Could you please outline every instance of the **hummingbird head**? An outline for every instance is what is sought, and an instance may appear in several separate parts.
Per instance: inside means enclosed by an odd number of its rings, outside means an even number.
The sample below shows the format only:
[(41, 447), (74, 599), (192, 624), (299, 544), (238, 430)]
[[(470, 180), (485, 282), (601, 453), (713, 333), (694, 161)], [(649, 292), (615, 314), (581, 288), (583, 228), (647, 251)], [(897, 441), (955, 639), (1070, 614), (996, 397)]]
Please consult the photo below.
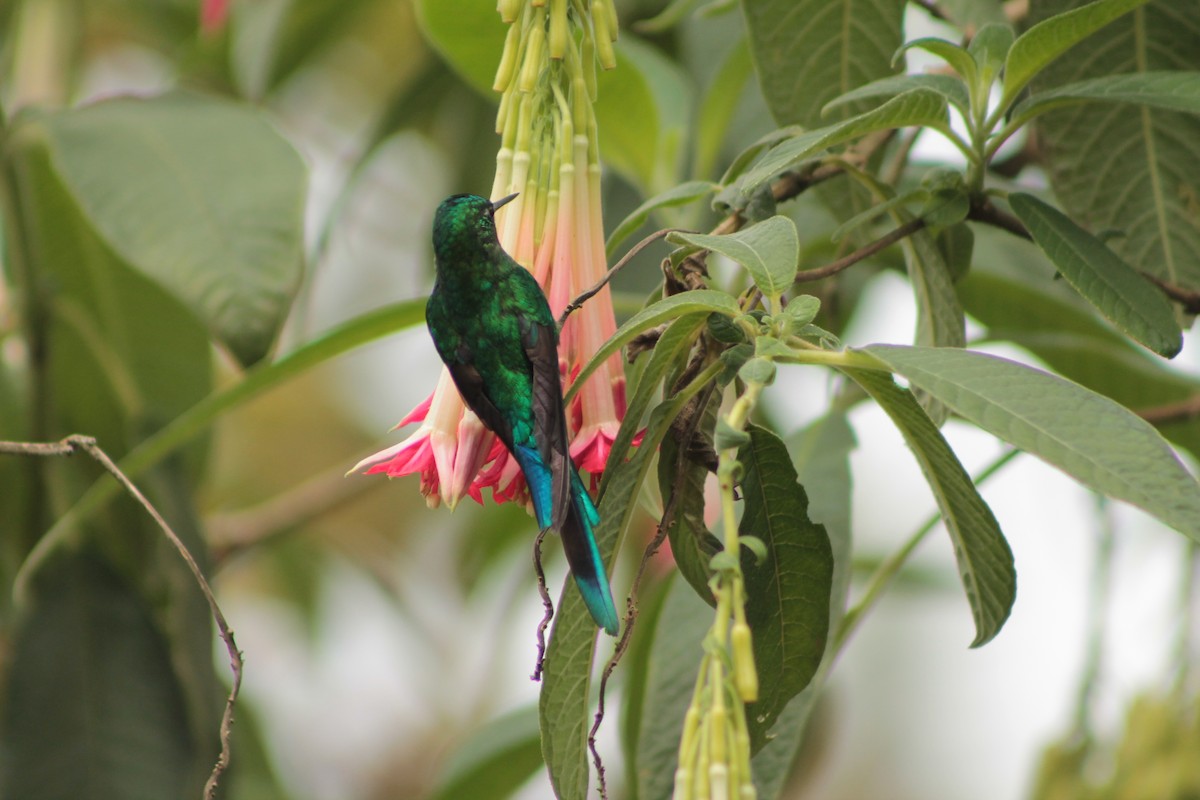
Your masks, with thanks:
[(475, 194), (457, 194), (446, 199), (439, 206), (435, 214), (433, 229), (433, 241), (436, 251), (443, 247), (498, 245), (494, 216), (496, 210), (515, 198), (517, 194), (510, 195), (494, 202)]

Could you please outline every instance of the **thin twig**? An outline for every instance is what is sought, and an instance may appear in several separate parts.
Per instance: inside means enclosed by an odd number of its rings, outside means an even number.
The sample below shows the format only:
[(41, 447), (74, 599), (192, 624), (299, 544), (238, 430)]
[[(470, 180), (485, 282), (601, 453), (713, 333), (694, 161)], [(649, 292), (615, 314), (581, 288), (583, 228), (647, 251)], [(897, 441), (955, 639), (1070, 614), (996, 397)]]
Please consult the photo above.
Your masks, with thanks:
[(997, 208), (989, 199), (981, 203), (972, 205), (968, 213), (968, 219), (998, 227), (1026, 240), (1032, 240), (1032, 236), (1020, 220), (1014, 216)]
[(1134, 410), (1136, 414), (1149, 423), (1157, 427), (1194, 420), (1200, 416), (1200, 395), (1194, 395), (1181, 401)]
[(1178, 286), (1143, 271), (1142, 275), (1153, 283), (1171, 300), (1179, 304), (1184, 312), (1190, 314), (1200, 314), (1200, 291), (1193, 290)]
[(905, 223), (891, 232), (842, 258), (821, 267), (799, 272), (796, 276), (796, 282), (809, 282), (824, 279), (844, 270), (926, 227), (926, 222), (920, 217)]
[(74, 434), (56, 443), (0, 442), (0, 454), (19, 454), (41, 456), (68, 456), (82, 450), (96, 461), (121, 484), (132, 497), (142, 505), (186, 563), (210, 608), (221, 638), (229, 654), (232, 672), (231, 689), (227, 698), (220, 728), (221, 751), (205, 785), (203, 797), (207, 800), (215, 798), (219, 780), (230, 763), (233, 710), (240, 690), (243, 668), (242, 654), (237, 648), (234, 637), (207, 581), (190, 551), (153, 505), (100, 447), (93, 437)]
[(563, 311), (558, 320), (558, 328), (561, 330), (569, 315), (580, 308), (586, 301), (601, 291), (607, 283), (637, 255), (645, 248), (654, 242), (674, 232), (686, 232), (685, 229), (673, 228), (667, 228), (654, 232), (643, 239), (628, 251), (597, 283), (574, 299)]
[(546, 650), (545, 632), (554, 616), (554, 608), (552, 599), (547, 586), (541, 559), (541, 547), (548, 529), (541, 529), (534, 542), (533, 555), (534, 566), (537, 578), (537, 587), (543, 603), (544, 611), (543, 617), (538, 626), (536, 635), (537, 643), (537, 654), (534, 673), (530, 676), (533, 681), (540, 681), (544, 671), (544, 658)]
[(955, 21), (933, 0), (910, 0), (916, 5), (922, 8), (934, 18), (945, 22), (949, 22), (953, 23)]

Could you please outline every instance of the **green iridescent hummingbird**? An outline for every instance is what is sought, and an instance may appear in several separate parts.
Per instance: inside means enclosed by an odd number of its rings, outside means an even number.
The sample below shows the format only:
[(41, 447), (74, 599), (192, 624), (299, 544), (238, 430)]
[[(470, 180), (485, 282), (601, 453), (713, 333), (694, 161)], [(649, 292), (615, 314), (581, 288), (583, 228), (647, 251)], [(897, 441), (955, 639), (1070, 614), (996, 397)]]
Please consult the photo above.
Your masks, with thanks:
[(534, 277), (503, 250), (496, 235), (494, 212), (517, 195), (511, 195), (493, 203), (478, 195), (458, 194), (440, 203), (432, 226), (437, 278), (425, 311), (430, 334), (464, 401), (487, 427), (498, 436), (522, 468), (539, 527), (559, 531), (572, 575), (595, 622), (612, 636), (619, 631), (618, 619), (605, 571), (592, 530), (600, 518), (570, 456), (559, 367), (557, 325), (544, 294)]

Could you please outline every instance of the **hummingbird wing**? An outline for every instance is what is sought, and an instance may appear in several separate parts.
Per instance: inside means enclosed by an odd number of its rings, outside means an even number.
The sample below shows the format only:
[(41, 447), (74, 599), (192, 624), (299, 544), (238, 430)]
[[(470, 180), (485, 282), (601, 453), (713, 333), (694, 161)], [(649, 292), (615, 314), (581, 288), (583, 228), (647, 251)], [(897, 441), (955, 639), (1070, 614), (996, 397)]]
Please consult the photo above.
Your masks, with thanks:
[(546, 325), (526, 317), (520, 317), (525, 354), (531, 367), (531, 405), (533, 416), (533, 439), (547, 474), (541, 479), (548, 480), (548, 487), (531, 487), (534, 494), (548, 494), (549, 503), (545, 520), (538, 509), (539, 522), (542, 526), (561, 530), (572, 506), (571, 477), (574, 469), (569, 452), (569, 443), (565, 419), (557, 346), (557, 331), (553, 325)]

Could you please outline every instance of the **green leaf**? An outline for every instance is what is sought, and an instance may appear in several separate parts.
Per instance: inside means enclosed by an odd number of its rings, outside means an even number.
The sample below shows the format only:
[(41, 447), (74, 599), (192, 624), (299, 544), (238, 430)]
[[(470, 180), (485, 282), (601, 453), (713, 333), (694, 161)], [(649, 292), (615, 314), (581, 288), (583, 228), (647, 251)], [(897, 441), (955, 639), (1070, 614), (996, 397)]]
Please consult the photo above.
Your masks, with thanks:
[(746, 616), (752, 632), (755, 661), (761, 679), (759, 700), (748, 708), (747, 721), (755, 751), (765, 743), (766, 735), (790, 700), (810, 683), (824, 653), (829, 623), (833, 560), (829, 539), (823, 527), (808, 518), (808, 500), (783, 441), (766, 429), (751, 424), (748, 441), (737, 454), (745, 470), (741, 485), (744, 509), (738, 532), (761, 541), (769, 555), (761, 565), (751, 555), (741, 560), (746, 583)]
[[(1066, 282), (1052, 280), (1053, 267), (1033, 243), (982, 226), (977, 233), (989, 257), (978, 262), (958, 288), (967, 312), (986, 327), (990, 338), (1010, 341), (1027, 350), (1063, 376), (1107, 396), (1134, 410), (1178, 404), (1200, 393), (1200, 381), (1180, 373), (1103, 322)], [(1167, 439), (1200, 455), (1200, 419), (1180, 419), (1158, 428)]]
[[(625, 463), (633, 439), (641, 428), (643, 416), (654, 398), (659, 386), (670, 372), (681, 368), (688, 356), (699, 330), (705, 324), (705, 317), (696, 313), (678, 318), (670, 324), (657, 341), (646, 366), (641, 372), (620, 427), (610, 451), (608, 464)], [(604, 472), (598, 499), (602, 500), (613, 470), (609, 469)], [(664, 394), (669, 395), (671, 387)]]
[(1035, 242), (1046, 254), (1070, 284), (1115, 325), (1131, 337), (1151, 350), (1169, 358), (1177, 354), (1182, 347), (1182, 335), (1175, 321), (1173, 309), (1159, 289), (1151, 284), (1098, 240), (1056, 209), (1028, 194), (1012, 194), (1008, 200), (1014, 212), (1030, 232)]
[(123, 98), (41, 117), (26, 127), (23, 135), (43, 137), (57, 174), (103, 239), (124, 261), (177, 297), (247, 366), (266, 355), (287, 313), (301, 277), (305, 170), (299, 156), (258, 111), (222, 100), (179, 93), (146, 100)]
[[(890, 376), (869, 370), (845, 370), (880, 406), (891, 418), (915, 456), (936, 500), (953, 545), (960, 577), (975, 621), (976, 637), (970, 646), (977, 647), (988, 642), (999, 632), (1011, 612), (1016, 590), (1016, 575), (1011, 551), (992, 512), (940, 432), (909, 392), (897, 386)], [(898, 348), (940, 353), (959, 352), (943, 348)], [(943, 395), (931, 392), (939, 400), (945, 402)], [(865, 348), (873, 354), (880, 346)]]
[(1007, 55), (1014, 42), (1014, 35), (1011, 26), (1005, 23), (990, 23), (982, 27), (972, 38), (967, 51), (974, 60), (978, 68), (980, 87), (986, 90), (991, 85), (1002, 69)]
[(734, 298), (726, 293), (712, 290), (694, 290), (670, 296), (654, 303), (636, 314), (623, 324), (582, 369), (565, 396), (565, 401), (569, 403), (575, 392), (600, 364), (639, 334), (667, 320), (700, 312), (716, 312), (732, 317), (740, 314), (741, 310)]
[(1072, 47), (1119, 17), (1145, 4), (1148, 0), (1098, 0), (1082, 7), (1044, 20), (1024, 32), (1013, 44), (1006, 58), (1002, 92), (1001, 108), (1009, 105), (1034, 76)]
[(874, 131), (913, 126), (929, 126), (940, 130), (948, 128), (947, 98), (939, 92), (923, 87), (909, 90), (900, 94), (873, 110), (834, 125), (803, 133), (785, 140), (770, 149), (742, 177), (741, 193), (748, 197), (769, 180), (780, 173), (795, 168), (827, 148), (841, 144)]
[[(597, 629), (572, 581), (568, 580), (560, 596), (544, 663), (545, 669), (539, 703), (543, 755), (556, 795), (561, 798), (586, 798), (589, 777), (585, 736), (593, 719), (589, 709), (589, 688)], [(673, 421), (688, 401), (715, 370), (710, 369), (682, 391), (653, 409), (641, 445), (631, 459), (614, 467), (599, 507), (601, 521), (594, 531), (603, 561), (610, 566), (637, 509), (637, 504), (628, 501), (639, 492), (658, 447)]]
[(158, 631), (145, 602), (93, 552), (62, 557), (40, 574), (9, 654), (0, 768), (4, 773), (6, 796), (38, 800), (158, 800), (169, 797), (199, 796), (207, 770), (201, 773), (182, 695), (165, 641)]
[[(706, 505), (704, 491), (705, 483), (710, 473), (702, 460), (694, 458), (688, 448), (682, 447), (677, 436), (665, 436), (660, 447), (658, 470), (658, 481), (664, 505), (678, 504), (667, 528), (667, 533), (673, 559), (680, 573), (700, 598), (710, 605), (716, 603), (708, 583), (711, 573), (708, 568), (709, 561), (721, 548), (721, 543), (707, 528), (704, 515)], [(702, 416), (697, 422), (698, 436), (708, 447), (713, 448), (713, 433), (717, 420), (717, 410), (720, 405), (720, 393), (715, 392), (701, 411)]]
[[(843, 617), (851, 574), (851, 478), (848, 455), (855, 445), (854, 435), (843, 413), (832, 412), (817, 420), (791, 439), (790, 451), (802, 485), (806, 487), (809, 497), (808, 513), (813, 521), (826, 527), (833, 555), (833, 576), (830, 609), (830, 630), (834, 629)], [(824, 690), (823, 672), (819, 671), (817, 677), (785, 707), (771, 731), (771, 738), (752, 758), (752, 769), (759, 798), (778, 798), (792, 774), (804, 741), (810, 713)]]
[(724, 419), (718, 419), (714, 433), (714, 445), (717, 451), (741, 447), (749, 443), (751, 437), (745, 431), (732, 428)]
[(689, 244), (716, 252), (746, 267), (757, 285), (767, 297), (776, 298), (790, 287), (798, 270), (800, 245), (795, 223), (787, 216), (778, 215), (730, 234), (720, 235), (693, 234), (678, 232), (668, 235), (668, 240), (677, 243)]
[(814, 320), (819, 312), (821, 305), (819, 298), (809, 295), (798, 295), (789, 301), (781, 316), (788, 321), (790, 332), (795, 333)]
[(850, 91), (832, 100), (822, 108), (822, 115), (827, 116), (834, 110), (851, 103), (886, 100), (909, 90), (920, 88), (936, 92), (944, 96), (948, 102), (965, 114), (969, 108), (969, 99), (966, 87), (961, 78), (949, 75), (935, 74), (905, 74), (882, 78)]
[(1074, 82), (1034, 94), (1019, 103), (1013, 110), (1011, 127), (1019, 126), (1034, 117), (1055, 109), (1091, 102), (1131, 103), (1163, 110), (1200, 114), (1200, 71), (1157, 71), (1112, 75)]
[(776, 367), (771, 359), (764, 357), (756, 357), (749, 360), (739, 369), (738, 376), (743, 382), (767, 385), (773, 383), (776, 373)]
[(895, 71), (891, 63), (892, 53), (903, 43), (902, 20), (905, 3), (900, 0), (741, 0), (750, 38), (751, 50), (763, 95), (778, 125), (798, 124), (813, 128), (820, 123), (820, 109), (834, 97)]
[(636, 30), (642, 33), (662, 33), (677, 25), (689, 16), (702, 0), (673, 0), (654, 17), (638, 21), (635, 25)]
[(738, 109), (744, 97), (744, 90), (753, 70), (753, 65), (747, 38), (742, 37), (730, 50), (706, 89), (702, 92), (696, 127), (692, 174), (699, 177), (711, 176), (718, 162), (722, 147), (728, 135)]
[(542, 764), (537, 709), (531, 705), (522, 707), (490, 721), (472, 734), (468, 740), (457, 747), (441, 771), (431, 797), (435, 800), (455, 800), (460, 797), (475, 800), (504, 800), (524, 784)]
[(650, 45), (625, 32), (616, 44), (617, 68), (598, 72), (595, 108), (602, 161), (636, 185), (645, 196), (665, 191), (678, 183), (684, 145), (691, 116), (692, 90), (690, 81), (676, 64)]
[(920, 388), (932, 395), (966, 419), (1003, 440), (1052, 464), (1096, 491), (1129, 502), (1194, 539), (1200, 540), (1200, 487), (1159, 434), (1150, 425), (1120, 405), (1077, 384), (1006, 359), (963, 350), (875, 345), (863, 349)]
[[(1135, 269), (1185, 289), (1200, 290), (1200, 126), (1200, 118), (1193, 114), (1107, 103), (1085, 103), (1037, 118), (1037, 131), (1054, 195), (1067, 215), (1091, 231), (1118, 230), (1125, 235), (1106, 244)], [(1200, 33), (1190, 19), (1180, 17), (1174, 3), (1154, 2), (1102, 30), (1083, 47), (1069, 52), (1039, 76), (1032, 87), (1037, 93), (1106, 74), (1147, 73), (1168, 70), (1200, 70)], [(1060, 0), (1048, 0), (1033, 6), (1034, 19), (1067, 6)]]
[(925, 37), (908, 42), (896, 51), (893, 59), (898, 60), (905, 51), (914, 48), (924, 50), (942, 59), (964, 80), (969, 87), (978, 81), (977, 62), (965, 48), (953, 42), (934, 37)]
[(637, 744), (637, 769), (634, 779), (637, 800), (671, 800), (682, 726), (696, 684), (699, 661), (703, 653), (702, 643), (713, 622), (713, 611), (681, 580), (675, 579), (670, 586), (662, 612), (655, 629), (649, 657), (645, 701)]
[(617, 248), (647, 220), (652, 212), (660, 208), (673, 207), (689, 204), (712, 194), (719, 188), (717, 184), (707, 181), (689, 181), (674, 187), (647, 200), (632, 212), (614, 228), (606, 243), (606, 252), (609, 258), (613, 257)]

